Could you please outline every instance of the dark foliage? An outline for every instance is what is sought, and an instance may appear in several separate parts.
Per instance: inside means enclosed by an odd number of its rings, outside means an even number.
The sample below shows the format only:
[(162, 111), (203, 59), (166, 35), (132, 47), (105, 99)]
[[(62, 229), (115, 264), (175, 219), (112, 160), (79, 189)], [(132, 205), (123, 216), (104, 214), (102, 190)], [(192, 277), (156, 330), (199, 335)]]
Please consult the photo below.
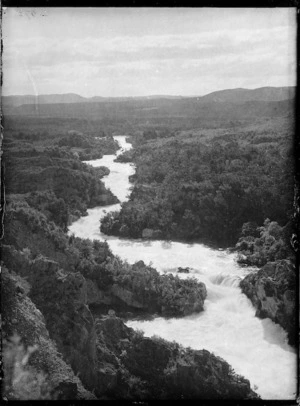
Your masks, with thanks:
[(4, 149), (5, 181), (7, 195), (12, 194), (24, 195), (25, 200), (31, 205), (46, 214), (49, 220), (53, 221), (64, 229), (67, 227), (69, 214), (77, 216), (84, 214), (87, 208), (117, 202), (116, 198), (105, 187), (100, 178), (110, 172), (105, 168), (94, 168), (81, 162), (77, 153), (71, 152), (69, 147), (42, 147), (15, 141), (14, 145), (6, 144)]
[(238, 141), (229, 136), (222, 140), (199, 141), (196, 136), (188, 140), (185, 136), (173, 137), (168, 141), (161, 142), (161, 139), (145, 143), (144, 136), (135, 140), (135, 152), (132, 156), (137, 167), (134, 190), (129, 201), (123, 204), (121, 212), (108, 214), (102, 223), (101, 229), (104, 233), (136, 238), (142, 236), (145, 229), (159, 230), (161, 237), (174, 239), (197, 240), (222, 246), (230, 246), (237, 240), (243, 223), (248, 221), (260, 224), (268, 217), (282, 225), (286, 224), (291, 214), (293, 190), (293, 157), (291, 147), (286, 138), (284, 143), (279, 139), (271, 140), (272, 130), (259, 131), (268, 133), (269, 143), (260, 148), (253, 144), (251, 134), (246, 134), (247, 138)]
[(262, 227), (258, 227), (253, 223), (245, 223), (242, 228), (242, 235), (236, 244), (236, 248), (239, 254), (238, 257), (238, 262), (241, 264), (258, 266), (259, 267), (264, 265), (268, 262), (289, 258), (290, 259), (294, 258), (293, 252), (289, 240), (291, 236), (291, 224), (289, 223), (284, 227), (280, 227), (277, 222), (266, 219)]

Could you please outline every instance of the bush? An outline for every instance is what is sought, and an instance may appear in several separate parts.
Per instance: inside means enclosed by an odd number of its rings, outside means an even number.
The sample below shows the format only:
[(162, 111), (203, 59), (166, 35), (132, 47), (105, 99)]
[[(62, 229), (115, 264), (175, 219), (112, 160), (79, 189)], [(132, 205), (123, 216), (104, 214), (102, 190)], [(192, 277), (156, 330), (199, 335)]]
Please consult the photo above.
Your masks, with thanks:
[(35, 347), (24, 347), (19, 336), (15, 335), (6, 340), (3, 341), (3, 370), (4, 374), (3, 391), (4, 398), (11, 400), (48, 400), (53, 399), (51, 395), (51, 389), (47, 381), (47, 376), (42, 371), (38, 371), (33, 367), (29, 365), (30, 357), (37, 348)]
[(288, 242), (286, 239), (286, 235), (284, 227), (281, 227), (277, 222), (266, 219), (263, 226), (255, 228), (254, 224), (249, 223), (245, 223), (242, 228), (242, 235), (237, 244), (236, 243), (236, 248), (239, 252), (238, 258), (238, 262), (242, 264), (261, 266), (265, 265), (268, 262), (287, 258), (293, 255)]

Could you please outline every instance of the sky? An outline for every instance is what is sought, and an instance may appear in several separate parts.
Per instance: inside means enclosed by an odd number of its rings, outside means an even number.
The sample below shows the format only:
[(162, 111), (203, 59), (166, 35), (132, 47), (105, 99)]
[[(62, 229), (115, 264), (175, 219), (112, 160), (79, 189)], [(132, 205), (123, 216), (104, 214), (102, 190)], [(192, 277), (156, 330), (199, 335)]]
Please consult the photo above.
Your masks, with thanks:
[(296, 8), (261, 8), (257, 9), (241, 8), (232, 9), (204, 8), (16, 8), (10, 7), (3, 10), (3, 95), (76, 93), (86, 97), (97, 96), (113, 97), (159, 95), (177, 95), (188, 96), (203, 95), (217, 90), (235, 88), (256, 88), (266, 86), (292, 86), (296, 84)]

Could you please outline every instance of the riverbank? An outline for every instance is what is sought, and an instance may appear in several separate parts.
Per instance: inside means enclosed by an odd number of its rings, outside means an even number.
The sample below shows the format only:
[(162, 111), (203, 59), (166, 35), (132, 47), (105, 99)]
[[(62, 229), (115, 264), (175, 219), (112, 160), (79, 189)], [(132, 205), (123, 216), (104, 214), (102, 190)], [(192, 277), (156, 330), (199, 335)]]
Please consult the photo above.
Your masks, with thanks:
[[(254, 384), (263, 397), (280, 398), (275, 390), (289, 397), (293, 387), (292, 374), (294, 354), (284, 343), (284, 333), (272, 323), (268, 325), (254, 317), (254, 310), (238, 287), (241, 277), (246, 271), (237, 266), (233, 255), (196, 244), (186, 244), (169, 241), (125, 240), (100, 234), (99, 220), (107, 210), (116, 209), (119, 205), (99, 207), (87, 210), (88, 214), (72, 224), (68, 236), (36, 208), (22, 204), (7, 206), (5, 243), (9, 246), (3, 258), (10, 272), (15, 272), (18, 277), (14, 295), (24, 294), (42, 314), (50, 337), (56, 344), (64, 360), (80, 378), (81, 383), (90, 394), (93, 390), (98, 399), (147, 399), (157, 397), (188, 397), (201, 398), (198, 388), (205, 383), (206, 389), (202, 391), (207, 397), (224, 399), (228, 397), (253, 397)], [(155, 309), (149, 309), (152, 313), (157, 310), (157, 302), (162, 299), (172, 308), (179, 308), (177, 316), (184, 315), (184, 306), (190, 310), (189, 297), (195, 286), (202, 290), (204, 284), (207, 289), (207, 295), (198, 314), (190, 312), (184, 317), (156, 317), (152, 321), (162, 323), (159, 328), (150, 328), (150, 335), (167, 333), (171, 342), (176, 338), (177, 344), (163, 343), (159, 340), (128, 332), (123, 321), (114, 316), (118, 309), (134, 303), (134, 312), (150, 302), (148, 295), (153, 296)], [(126, 200), (130, 191), (129, 176), (134, 170), (133, 165), (114, 162), (115, 155), (106, 155), (101, 159), (89, 162), (94, 166), (109, 166), (109, 175), (103, 178), (103, 183), (122, 201)], [(38, 330), (39, 322), (36, 318), (22, 322), (23, 330), (15, 328), (21, 320), (13, 308), (6, 320), (6, 333), (11, 334), (15, 331), (20, 334), (29, 331), (29, 323)], [(91, 308), (101, 300), (108, 307), (109, 318), (105, 307), (105, 313), (93, 315)], [(182, 341), (181, 331), (195, 341), (191, 343), (192, 350), (177, 347)], [(153, 366), (161, 371), (159, 382), (154, 387), (155, 377), (151, 370), (147, 371), (150, 356)], [(67, 396), (77, 399), (82, 391), (78, 385), (76, 391), (72, 380)], [(180, 267), (190, 267), (190, 274), (180, 274), (179, 280), (172, 275)], [(284, 377), (274, 374), (274, 361), (281, 359), (281, 373)], [(190, 276), (197, 278), (190, 290), (184, 291)], [(133, 263), (144, 260), (145, 266), (140, 263), (135, 276)], [(157, 268), (157, 273), (150, 270), (151, 278), (147, 280), (146, 269)], [(262, 356), (255, 353), (259, 349), (263, 355), (264, 368), (260, 374)], [(278, 341), (270, 346), (269, 337), (273, 334)], [(189, 384), (185, 374), (192, 374), (194, 378)], [(26, 344), (31, 345), (35, 343), (29, 335)], [(38, 364), (38, 370), (47, 372), (42, 364)], [(213, 353), (225, 359), (217, 362)], [(175, 331), (169, 328), (175, 323), (179, 323)], [(149, 354), (140, 350), (151, 347)], [(174, 280), (174, 289), (169, 289), (169, 284)], [(142, 328), (144, 321), (140, 320), (138, 328)], [(160, 314), (167, 315), (163, 311), (161, 302)], [(162, 354), (170, 354), (162, 361)], [(210, 351), (198, 354), (204, 348)], [(207, 367), (204, 372), (201, 367), (204, 363)], [(177, 380), (178, 374), (182, 377), (181, 383)], [(112, 337), (118, 338), (116, 343), (112, 342)], [(150, 284), (155, 278), (159, 283)], [(142, 370), (137, 366), (146, 364)], [(116, 137), (122, 142), (125, 137)]]
[[(106, 213), (100, 208), (89, 211), (89, 216), (73, 224), (69, 232), (84, 238), (91, 237), (101, 241), (107, 240), (112, 251), (130, 264), (140, 260), (155, 267), (161, 274), (168, 273), (177, 274), (178, 267), (190, 267), (190, 274), (178, 274), (182, 278), (191, 276), (206, 284), (208, 294), (204, 304), (205, 309), (200, 316), (192, 315), (181, 319), (175, 318), (167, 319), (159, 317), (146, 321), (141, 319), (133, 321), (127, 321), (127, 325), (143, 330), (150, 337), (158, 332), (160, 336), (170, 340), (174, 339), (183, 345), (201, 349), (205, 348), (221, 356), (230, 362), (237, 372), (249, 378), (251, 383), (262, 397), (276, 399), (293, 397), (294, 379), (294, 351), (286, 342), (286, 333), (279, 326), (268, 320), (260, 320), (255, 317), (255, 310), (239, 287), (240, 282), (252, 269), (241, 267), (236, 263), (236, 254), (212, 249), (201, 244), (189, 244), (170, 241), (122, 238), (114, 236), (108, 236), (100, 232), (98, 222)], [(128, 163), (115, 163), (115, 169), (122, 178), (122, 183), (117, 181), (116, 172), (111, 185), (116, 182), (116, 190), (128, 199), (131, 186), (128, 179), (124, 182), (124, 173), (128, 173), (128, 169), (133, 167)], [(283, 360), (281, 367), (285, 370), (285, 379), (283, 383), (282, 373), (276, 372), (276, 361), (278, 357)], [(119, 210), (119, 206), (110, 206), (106, 211)], [(110, 186), (110, 174), (106, 179), (106, 185)], [(274, 380), (278, 389), (274, 391)], [(221, 342), (218, 337), (223, 337)], [(102, 163), (98, 160), (97, 165)]]
[[(292, 141), (292, 133), (288, 122), (283, 126), (288, 134), (284, 138), (278, 135), (274, 140), (274, 132), (278, 131), (274, 121), (256, 126), (255, 133), (242, 127), (220, 136), (217, 131), (207, 131), (209, 135), (188, 133), (179, 131), (166, 134), (152, 130), (133, 136), (133, 150), (127, 151), (117, 157), (118, 161), (128, 162), (132, 160), (136, 167), (132, 192), (129, 200), (123, 203), (121, 211), (108, 215), (102, 222), (102, 231), (107, 235), (134, 238), (166, 239), (189, 242), (204, 242), (210, 245), (224, 248), (233, 247), (240, 236), (243, 224), (247, 222), (255, 222), (259, 225), (263, 223), (267, 217), (283, 226), (290, 220), (288, 214), (293, 205), (293, 169), (291, 152), (287, 137)], [(257, 142), (261, 133), (265, 137), (263, 142)]]
[[(55, 188), (44, 193), (10, 196), (7, 202), (5, 221), (5, 238), (2, 245), (2, 260), (5, 264), (3, 329), (6, 378), (4, 389), (6, 398), (22, 400), (43, 399), (47, 400), (86, 399), (117, 399), (180, 398), (184, 397), (203, 398), (224, 398), (228, 397), (245, 398), (257, 398), (247, 380), (235, 374), (226, 362), (208, 353), (202, 354), (191, 350), (187, 355), (179, 345), (145, 338), (125, 326), (121, 320), (114, 317), (113, 308), (129, 309), (134, 312), (141, 311), (171, 316), (181, 316), (202, 311), (206, 294), (205, 285), (198, 281), (182, 280), (172, 275), (163, 276), (140, 261), (133, 267), (121, 261), (112, 254), (107, 244), (68, 236), (63, 232), (64, 223), (49, 221), (51, 217), (47, 205), (57, 192)], [(145, 346), (152, 349), (151, 364), (155, 368), (160, 368), (163, 354), (165, 359), (159, 383), (155, 374), (142, 368), (132, 368), (148, 362), (147, 354), (139, 353)], [(189, 374), (195, 372), (193, 387), (186, 385), (178, 386), (177, 370)], [(90, 309), (101, 303), (109, 308), (96, 319)], [(25, 354), (28, 360), (20, 370), (17, 359)], [(39, 154), (35, 154), (36, 162), (45, 165)], [(68, 203), (61, 197), (60, 203), (69, 209)], [(71, 164), (79, 159), (68, 155)], [(89, 171), (99, 175), (99, 169), (87, 169)], [(202, 371), (204, 361), (208, 363), (204, 375)], [(113, 172), (105, 170), (106, 175), (114, 176)], [(30, 353), (34, 345), (37, 350), (35, 354)], [(117, 345), (112, 348), (112, 336)], [(89, 168), (80, 163), (82, 170)], [(206, 389), (198, 392), (202, 384)], [(52, 369), (59, 368), (59, 374)], [(163, 372), (168, 366), (169, 372)], [(108, 309), (111, 316), (106, 316)], [(22, 375), (22, 383), (18, 383)], [(160, 390), (155, 386), (158, 382)], [(208, 376), (213, 382), (207, 381)]]
[[(26, 206), (26, 204), (44, 214), (49, 222), (53, 221), (58, 226), (65, 230), (72, 220), (87, 214), (87, 209), (92, 207), (117, 203), (118, 199), (106, 188), (100, 179), (108, 174), (107, 168), (94, 168), (81, 161), (78, 154), (71, 146), (65, 145), (59, 146), (60, 141), (66, 138), (62, 135), (53, 139), (51, 145), (45, 134), (28, 134), (28, 140), (23, 132), (19, 135), (12, 134), (8, 131), (3, 141), (3, 159), (5, 163), (5, 172), (4, 177), (6, 189), (6, 200), (12, 204)], [(94, 152), (101, 158), (106, 148), (114, 154), (116, 146), (115, 140), (103, 139), (100, 145)], [(91, 137), (77, 136), (77, 140), (83, 143)], [(67, 140), (71, 138), (69, 133)]]
[[(26, 347), (35, 344), (39, 350), (37, 361), (34, 357), (27, 370), (28, 381), (24, 388), (37, 373), (51, 374), (51, 380), (45, 378), (49, 386), (46, 399), (53, 399), (54, 393), (57, 399), (93, 399), (92, 391), (98, 399), (143, 399), (162, 398), (229, 399), (258, 398), (251, 389), (249, 381), (236, 374), (225, 361), (206, 351), (196, 351), (159, 339), (144, 338), (142, 334), (126, 327), (122, 320), (115, 317), (113, 295), (123, 301), (123, 308), (130, 298), (123, 288), (131, 279), (136, 287), (136, 292), (146, 305), (150, 303), (146, 292), (141, 291), (141, 279), (145, 278), (144, 291), (148, 291), (154, 278), (147, 278), (146, 268), (157, 280), (152, 293), (156, 294), (160, 283), (165, 293), (166, 305), (171, 299), (167, 281), (176, 281), (172, 275), (165, 277), (139, 263), (132, 267), (121, 262), (111, 253), (107, 244), (74, 238), (65, 239), (62, 232), (56, 229), (56, 234), (61, 234), (60, 244), (55, 246), (54, 234), (49, 234), (46, 225), (35, 225), (35, 238), (30, 231), (24, 218), (11, 212), (9, 217), (10, 233), (6, 235), (6, 242), (12, 245), (3, 246), (3, 260), (10, 271), (17, 275), (11, 280), (8, 273), (9, 295), (13, 300), (7, 300), (4, 318), (4, 334), (8, 344), (13, 334), (18, 334)], [(94, 317), (90, 310), (92, 304), (100, 300), (109, 305), (109, 316)], [(54, 358), (52, 362), (62, 363), (61, 358), (73, 369), (62, 368), (60, 377), (54, 378), (49, 361), (51, 350)], [(38, 332), (42, 327), (50, 354), (46, 354), (36, 335), (31, 336), (30, 331)], [(19, 394), (13, 383), (5, 392), (10, 399)], [(20, 309), (24, 306), (25, 300), (31, 308), (31, 317), (22, 313)], [(188, 281), (177, 279), (176, 295)], [(138, 274), (140, 282), (137, 286), (131, 273)], [(131, 304), (140, 307), (133, 296)], [(11, 367), (14, 374), (18, 373), (13, 363)], [(60, 355), (53, 350), (54, 341)], [(37, 399), (41, 389), (37, 384)], [(23, 399), (30, 399), (30, 394), (25, 394)], [(177, 299), (184, 299), (184, 291)], [(189, 302), (192, 292), (187, 291)], [(194, 379), (188, 382), (191, 373)], [(74, 374), (78, 374), (81, 379), (75, 378)], [(153, 296), (153, 304), (158, 302)], [(202, 284), (194, 283), (195, 287)]]
[[(153, 133), (149, 140), (145, 141), (142, 136), (134, 140), (135, 150), (130, 149), (117, 157), (118, 162), (129, 163), (132, 159), (136, 164), (137, 174), (132, 175), (129, 180), (134, 177), (133, 188), (129, 200), (121, 204), (121, 210), (108, 212), (102, 219), (100, 229), (103, 234), (116, 236), (125, 241), (135, 240), (175, 242), (191, 244), (203, 244), (212, 249), (224, 249), (228, 252), (237, 252), (237, 262), (242, 266), (257, 267), (257, 270), (269, 262), (271, 267), (274, 261), (287, 260), (291, 269), (295, 269), (295, 254), (290, 243), (291, 236), (294, 230), (293, 222), (289, 219), (284, 226), (280, 226), (276, 221), (265, 220), (261, 227), (254, 221), (248, 221), (242, 224), (239, 239), (235, 246), (228, 247), (228, 243), (231, 239), (218, 243), (207, 236), (194, 238), (190, 235), (183, 237), (185, 227), (181, 221), (176, 225), (174, 221), (169, 228), (167, 224), (174, 220), (175, 203), (173, 198), (177, 194), (173, 190), (173, 197), (168, 193), (168, 200), (163, 200), (164, 192), (163, 187), (169, 187), (163, 179), (159, 180), (155, 176), (154, 161), (161, 168), (161, 156), (165, 157), (168, 163), (164, 167), (167, 175), (172, 170), (182, 183), (184, 176), (182, 164), (187, 171), (186, 162), (177, 163), (174, 167), (174, 162), (164, 155), (164, 148), (173, 151), (175, 142), (157, 141), (158, 135), (152, 140)], [(245, 279), (245, 286), (241, 281), (241, 287), (250, 299), (257, 310), (256, 315), (261, 318), (268, 317), (275, 322), (280, 324), (288, 333), (289, 344), (295, 345), (295, 278), (291, 280), (290, 272), (282, 273), (275, 280), (282, 287), (280, 295), (275, 287), (269, 295), (273, 305), (263, 312), (265, 297), (258, 300), (256, 291), (265, 278), (263, 276), (261, 281), (250, 282), (250, 276)], [(177, 189), (183, 188), (186, 193), (193, 193), (193, 199), (197, 196), (201, 200), (201, 191), (199, 191), (199, 183), (195, 182), (177, 185)], [(194, 230), (197, 226), (192, 223), (192, 210), (188, 211), (190, 229)], [(191, 201), (182, 195), (182, 203), (191, 204)], [(270, 308), (274, 305), (286, 310), (277, 311)], [(219, 153), (233, 154), (233, 150)], [(181, 141), (183, 150), (188, 147)], [(282, 298), (285, 294), (289, 296), (289, 300)], [(263, 271), (256, 274), (258, 280)], [(199, 156), (201, 161), (201, 152), (198, 147)], [(249, 220), (249, 212), (244, 220)], [(227, 167), (226, 171), (231, 172), (231, 168)], [(283, 289), (284, 285), (290, 288)], [(159, 143), (159, 149), (155, 142)], [(192, 151), (188, 149), (190, 156)], [(232, 194), (231, 199), (235, 199)], [(147, 156), (148, 152), (151, 159)]]

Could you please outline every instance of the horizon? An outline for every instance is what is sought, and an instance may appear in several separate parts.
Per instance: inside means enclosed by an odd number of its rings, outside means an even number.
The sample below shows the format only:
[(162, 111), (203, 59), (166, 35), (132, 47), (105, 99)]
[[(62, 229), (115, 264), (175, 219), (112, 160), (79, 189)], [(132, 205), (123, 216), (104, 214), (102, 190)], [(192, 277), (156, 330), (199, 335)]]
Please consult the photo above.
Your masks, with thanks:
[(46, 8), (19, 8), (9, 7), (3, 9), (3, 80), (2, 95), (41, 95), (74, 93), (86, 97), (144, 97), (156, 95), (191, 97), (201, 97), (215, 91), (237, 88), (283, 87), (296, 85), (296, 8), (225, 9), (217, 8)]
[(7, 95), (2, 94), (2, 97), (22, 97), (27, 96), (27, 97), (31, 96), (35, 97), (56, 95), (60, 96), (65, 95), (75, 95), (84, 98), (88, 99), (97, 97), (106, 98), (139, 98), (144, 97), (142, 98), (151, 97), (177, 97), (188, 98), (203, 97), (213, 93), (218, 92), (232, 90), (256, 90), (266, 88), (281, 88), (296, 87), (296, 85), (289, 86), (263, 86), (256, 88), (243, 88), (239, 87), (233, 88), (227, 88), (216, 90), (214, 90), (211, 92), (200, 95), (184, 95), (178, 94), (174, 95), (168, 94), (149, 94), (137, 96), (107, 96), (95, 95), (86, 97), (78, 93), (73, 92), (61, 93), (45, 93), (36, 95), (34, 94), (5, 94)]

